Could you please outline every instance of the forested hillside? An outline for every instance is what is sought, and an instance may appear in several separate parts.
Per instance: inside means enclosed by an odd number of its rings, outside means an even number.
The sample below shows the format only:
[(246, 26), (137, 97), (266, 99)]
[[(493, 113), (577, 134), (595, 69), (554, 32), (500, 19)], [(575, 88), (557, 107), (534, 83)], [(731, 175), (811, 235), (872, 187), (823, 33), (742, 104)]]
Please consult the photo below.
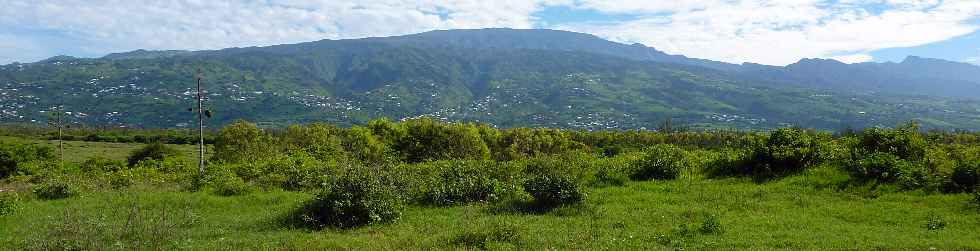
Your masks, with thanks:
[(400, 37), (347, 40), (325, 40), (298, 44), (205, 51), (136, 51), (92, 59), (57, 57), (34, 63), (0, 65), (0, 122), (43, 124), (55, 117), (55, 111), (66, 111), (69, 123), (92, 126), (161, 127), (186, 127), (197, 117), (186, 109), (195, 106), (194, 76), (198, 68), (203, 71), (207, 107), (215, 113), (209, 124), (222, 125), (241, 118), (268, 124), (304, 123), (322, 121), (345, 125), (366, 123), (370, 119), (384, 117), (399, 119), (425, 116), (443, 120), (482, 122), (501, 127), (538, 126), (594, 130), (656, 128), (667, 119), (689, 128), (772, 128), (791, 125), (828, 129), (891, 126), (914, 119), (927, 128), (980, 129), (980, 103), (976, 99), (978, 67), (913, 57), (900, 64), (844, 64), (834, 61), (806, 61), (785, 67), (746, 64), (738, 65), (669, 55), (649, 47), (614, 43), (584, 34), (545, 30), (490, 29), (431, 32)]

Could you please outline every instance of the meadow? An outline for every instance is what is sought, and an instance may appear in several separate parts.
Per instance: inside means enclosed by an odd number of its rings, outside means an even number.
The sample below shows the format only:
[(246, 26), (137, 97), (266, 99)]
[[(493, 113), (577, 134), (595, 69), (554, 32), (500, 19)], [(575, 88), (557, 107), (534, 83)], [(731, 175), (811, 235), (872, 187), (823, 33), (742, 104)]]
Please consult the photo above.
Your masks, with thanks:
[(342, 128), (321, 124), (265, 129), (241, 121), (217, 131), (208, 150), (208, 168), (202, 176), (196, 166), (196, 145), (66, 141), (64, 167), (59, 162), (57, 143), (44, 134), (0, 134), (0, 202), (0, 248), (28, 250), (234, 249), (257, 250), (358, 249), (378, 250), (411, 249), (557, 249), (694, 249), (969, 250), (980, 249), (980, 195), (976, 194), (980, 163), (980, 136), (967, 132), (923, 132), (913, 125), (835, 133), (787, 128), (763, 132), (658, 132), (636, 131), (594, 132), (523, 128), (499, 129), (477, 124), (454, 124), (425, 120), (398, 122), (376, 120), (367, 125)]

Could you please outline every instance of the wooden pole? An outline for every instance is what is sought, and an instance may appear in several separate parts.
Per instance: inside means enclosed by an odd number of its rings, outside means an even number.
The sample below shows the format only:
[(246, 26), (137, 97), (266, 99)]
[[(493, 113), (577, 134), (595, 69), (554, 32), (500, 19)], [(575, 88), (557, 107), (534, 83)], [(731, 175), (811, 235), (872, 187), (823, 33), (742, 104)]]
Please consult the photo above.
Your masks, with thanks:
[(199, 144), (199, 172), (202, 177), (205, 173), (204, 150), (205, 147), (204, 145), (203, 122), (203, 96), (202, 92), (201, 83), (202, 74), (200, 69), (198, 69), (197, 74), (197, 90), (198, 108), (199, 130), (200, 139)]

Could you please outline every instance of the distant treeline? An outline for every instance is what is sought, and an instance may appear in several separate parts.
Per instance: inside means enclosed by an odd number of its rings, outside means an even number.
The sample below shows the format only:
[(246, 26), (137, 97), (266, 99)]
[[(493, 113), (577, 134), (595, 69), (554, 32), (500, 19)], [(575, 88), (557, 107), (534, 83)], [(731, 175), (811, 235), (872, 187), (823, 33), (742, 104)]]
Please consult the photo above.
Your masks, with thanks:
[[(729, 130), (698, 131), (685, 129), (672, 128), (668, 130), (620, 130), (596, 131), (547, 129), (543, 128), (524, 128), (498, 129), (502, 132), (528, 132), (534, 134), (554, 134), (559, 131), (562, 136), (580, 144), (609, 153), (613, 153), (626, 149), (634, 149), (656, 144), (672, 144), (681, 146), (703, 148), (735, 147), (749, 143), (757, 131)], [(89, 127), (66, 127), (63, 131), (62, 139), (72, 141), (132, 143), (198, 144), (199, 138), (197, 130), (192, 128), (176, 129), (93, 128)], [(932, 129), (919, 132), (932, 143), (947, 144), (980, 144), (980, 132), (960, 130), (946, 130)], [(43, 127), (34, 125), (12, 124), (0, 124), (0, 135), (53, 140), (60, 139), (57, 127)], [(352, 128), (320, 123), (314, 123), (310, 125), (329, 127), (333, 133), (345, 134)], [(836, 138), (857, 135), (861, 130), (846, 128), (831, 133)], [(205, 144), (214, 144), (217, 130), (205, 128)], [(272, 135), (279, 135), (287, 132), (289, 127), (274, 127), (261, 130)], [(386, 119), (379, 119), (362, 126), (375, 128), (390, 122)], [(476, 128), (477, 131), (497, 128), (482, 124), (469, 123), (464, 125)], [(824, 133), (824, 131), (805, 129), (810, 134)]]

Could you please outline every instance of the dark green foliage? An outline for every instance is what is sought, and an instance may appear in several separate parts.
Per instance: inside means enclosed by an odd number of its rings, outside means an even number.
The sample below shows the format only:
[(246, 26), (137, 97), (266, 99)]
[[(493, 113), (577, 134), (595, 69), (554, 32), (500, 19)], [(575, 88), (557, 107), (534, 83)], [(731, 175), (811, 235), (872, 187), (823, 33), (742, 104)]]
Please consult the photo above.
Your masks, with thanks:
[(395, 221), (400, 218), (403, 207), (401, 199), (390, 185), (384, 184), (377, 175), (363, 171), (350, 170), (327, 188), (317, 194), (315, 198), (307, 203), (293, 216), (293, 220), (302, 225), (316, 229), (325, 227), (350, 228), (372, 224), (380, 224)]
[(551, 208), (564, 205), (576, 204), (584, 200), (585, 194), (580, 189), (578, 184), (573, 180), (567, 177), (560, 175), (540, 175), (532, 177), (526, 181), (523, 186), (524, 190), (533, 197), (535, 203), (542, 208)]
[(871, 128), (864, 131), (859, 135), (859, 141), (856, 147), (860, 154), (865, 153), (873, 153), (878, 152), (891, 154), (899, 158), (907, 160), (917, 160), (922, 158), (925, 154), (927, 143), (918, 131), (918, 127), (915, 123), (910, 123), (891, 130), (876, 128)]
[(643, 156), (635, 163), (629, 178), (635, 180), (669, 180), (677, 178), (683, 166), (683, 161), (686, 151), (675, 146), (663, 144), (661, 145), (656, 145), (645, 150)]
[(287, 127), (281, 138), (286, 151), (302, 150), (319, 159), (324, 160), (341, 157), (345, 152), (341, 146), (342, 140), (340, 136), (340, 129), (330, 125), (320, 123), (316, 123), (306, 126), (291, 125)]
[(890, 153), (873, 153), (855, 161), (847, 165), (847, 167), (852, 174), (852, 176), (861, 180), (875, 180), (885, 182), (892, 182), (897, 181), (902, 174), (902, 167), (912, 164)]
[(724, 232), (724, 229), (722, 225), (718, 216), (711, 214), (707, 214), (703, 220), (699, 229), (700, 232), (704, 234), (720, 234)]
[[(403, 122), (397, 125), (404, 128), (405, 134), (401, 137), (394, 140), (397, 149), (406, 161), (411, 163), (444, 159), (489, 159), (489, 149), (483, 140), (479, 131), (475, 126), (467, 124), (451, 124), (438, 122), (430, 119), (417, 119)], [(387, 139), (392, 136), (382, 136)]]
[(495, 201), (505, 192), (503, 182), (494, 175), (494, 166), (499, 164), (489, 161), (442, 161), (433, 163), (425, 168), (432, 168), (434, 180), (431, 184), (426, 185), (428, 189), (422, 196), (423, 203), (437, 205), (449, 205), (461, 203)]
[(78, 188), (74, 185), (70, 183), (62, 181), (48, 181), (37, 186), (32, 190), (39, 199), (50, 200), (63, 199), (75, 196), (79, 194)]
[(931, 230), (940, 230), (944, 229), (947, 225), (947, 221), (940, 217), (936, 215), (930, 215), (929, 218), (926, 223), (926, 229)]
[(773, 173), (781, 173), (797, 171), (810, 165), (819, 159), (819, 148), (817, 139), (810, 135), (805, 131), (799, 129), (781, 128), (771, 133), (766, 143), (766, 146), (758, 158), (760, 162), (768, 163)]
[(320, 187), (333, 175), (340, 164), (335, 160), (322, 161), (317, 159), (303, 151), (295, 151), (289, 154), (277, 157), (268, 161), (263, 164), (257, 163), (246, 163), (233, 166), (236, 174), (248, 181), (254, 181), (264, 186), (296, 191), (301, 190), (314, 190)]
[(180, 152), (175, 149), (160, 142), (155, 142), (157, 143), (152, 143), (145, 146), (132, 152), (127, 159), (127, 161), (130, 167), (135, 166), (141, 161), (148, 160), (162, 160), (169, 157), (175, 157), (180, 155)]
[(358, 126), (354, 126), (347, 131), (344, 145), (346, 150), (350, 152), (356, 158), (367, 163), (378, 163), (383, 162), (388, 158), (392, 151), (388, 144), (386, 144), (372, 133), (370, 129)]
[(255, 124), (239, 120), (232, 124), (225, 127), (220, 130), (214, 144), (215, 152), (214, 158), (230, 163), (245, 162), (259, 160), (267, 156), (272, 153), (271, 148), (275, 146), (272, 141), (271, 137), (256, 126)]
[(829, 138), (815, 136), (804, 130), (791, 128), (781, 128), (770, 133), (767, 137), (756, 140), (746, 146), (746, 150), (726, 150), (714, 169), (714, 174), (722, 176), (751, 176), (759, 178), (771, 178), (783, 176), (798, 172), (822, 160), (820, 141), (829, 141)]
[(511, 160), (548, 155), (560, 154), (583, 149), (586, 147), (581, 143), (574, 141), (569, 134), (563, 131), (554, 129), (540, 129), (514, 128), (516, 129), (505, 130), (500, 139), (500, 143), (496, 145), (500, 147), (498, 155), (498, 159)]
[(15, 142), (0, 142), (0, 178), (2, 178), (26, 171), (18, 167), (30, 162), (49, 160), (53, 158), (53, 150), (49, 147), (34, 145), (22, 144)]
[(215, 194), (222, 196), (231, 196), (244, 195), (252, 192), (252, 188), (239, 177), (237, 176), (226, 176), (214, 183), (214, 190)]
[(454, 244), (466, 247), (472, 247), (482, 249), (488, 249), (493, 243), (507, 243), (513, 245), (520, 245), (524, 241), (524, 235), (526, 231), (520, 225), (514, 224), (502, 224), (498, 223), (485, 226), (481, 226), (468, 228), (463, 232), (453, 237), (451, 241)]
[(13, 192), (8, 192), (4, 191), (0, 193), (0, 217), (1, 217), (14, 212), (20, 207), (20, 199), (17, 193)]
[(980, 162), (972, 164), (968, 163), (964, 163), (956, 166), (950, 176), (950, 182), (948, 185), (948, 190), (954, 192), (973, 192), (980, 184)]
[[(114, 172), (128, 168), (127, 164), (121, 161), (116, 160), (112, 160), (102, 157), (97, 156), (87, 160), (81, 164), (81, 170), (85, 172)], [(137, 152), (142, 151), (147, 148), (142, 148), (144, 149), (137, 150)], [(155, 158), (149, 157), (150, 160)], [(136, 165), (133, 164), (129, 166)]]

